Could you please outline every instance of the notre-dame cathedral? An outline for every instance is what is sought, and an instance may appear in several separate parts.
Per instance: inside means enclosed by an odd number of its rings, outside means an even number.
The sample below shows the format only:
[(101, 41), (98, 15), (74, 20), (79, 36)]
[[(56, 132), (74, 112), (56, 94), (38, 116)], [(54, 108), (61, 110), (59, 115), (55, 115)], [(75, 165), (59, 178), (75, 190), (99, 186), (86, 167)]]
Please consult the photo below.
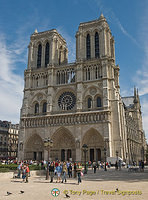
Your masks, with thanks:
[(23, 77), (25, 82), (23, 102), (21, 110), (20, 123), (19, 150), (19, 159), (29, 159), (36, 160), (47, 159), (48, 155), (47, 149), (44, 146), (44, 139), (49, 138), (53, 141), (53, 145), (50, 149), (49, 155), (49, 159), (56, 160), (61, 160), (84, 161), (84, 152), (82, 147), (85, 143), (88, 147), (87, 155), (87, 160), (105, 160), (105, 154), (109, 157), (114, 157), (119, 156), (125, 161), (129, 163), (134, 161), (143, 160), (145, 156), (145, 144), (146, 146), (145, 136), (142, 125), (141, 107), (138, 92), (135, 87), (133, 96), (125, 97), (120, 97), (119, 72), (120, 68), (115, 63), (115, 55), (114, 38), (105, 17), (101, 14), (100, 18), (93, 21), (85, 22), (80, 24), (76, 33), (76, 59), (74, 63), (68, 63), (68, 51), (65, 39), (54, 29), (38, 33), (37, 29), (31, 36), (28, 48), (28, 65)]

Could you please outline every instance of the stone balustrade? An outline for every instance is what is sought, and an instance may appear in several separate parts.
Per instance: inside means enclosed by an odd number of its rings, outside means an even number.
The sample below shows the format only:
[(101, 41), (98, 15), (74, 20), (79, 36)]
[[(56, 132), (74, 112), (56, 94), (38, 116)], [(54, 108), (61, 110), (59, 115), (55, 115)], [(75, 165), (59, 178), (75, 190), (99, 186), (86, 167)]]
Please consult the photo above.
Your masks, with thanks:
[(110, 120), (110, 111), (99, 111), (97, 112), (90, 112), (92, 113), (86, 112), (81, 113), (63, 114), (59, 114), (47, 116), (46, 114), (46, 116), (24, 117), (21, 118), (21, 127), (37, 127), (50, 126), (54, 126), (67, 125), (86, 124), (90, 123), (90, 124), (94, 123), (105, 122), (109, 122)]

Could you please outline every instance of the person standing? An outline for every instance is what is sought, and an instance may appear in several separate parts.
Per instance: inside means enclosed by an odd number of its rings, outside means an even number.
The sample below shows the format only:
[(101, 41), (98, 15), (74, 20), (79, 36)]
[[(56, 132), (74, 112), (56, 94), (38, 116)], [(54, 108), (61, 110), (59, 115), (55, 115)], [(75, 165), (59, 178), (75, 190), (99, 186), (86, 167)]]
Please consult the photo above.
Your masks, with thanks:
[(78, 184), (82, 182), (81, 178), (82, 166), (79, 162), (76, 169), (78, 178)]
[(118, 170), (118, 162), (116, 161), (115, 165), (115, 169)]
[(66, 183), (66, 179), (67, 167), (65, 162), (63, 163), (62, 172), (62, 184), (64, 181), (64, 179)]
[(141, 161), (141, 167), (143, 173), (144, 171), (144, 161)]
[(94, 161), (93, 163), (94, 173), (96, 173), (96, 162)]
[(52, 162), (49, 167), (49, 171), (51, 179), (50, 183), (54, 182), (53, 181), (54, 173), (54, 166), (53, 162)]
[(69, 168), (69, 179), (71, 177), (72, 179), (72, 163), (70, 163)]
[(26, 172), (26, 166), (22, 165), (22, 176), (23, 182), (25, 182)]
[(28, 178), (30, 170), (29, 171), (29, 166), (28, 163), (25, 171), (26, 171), (26, 183), (28, 183)]
[(62, 167), (59, 162), (58, 165), (56, 168), (57, 178), (57, 182), (60, 182), (61, 181), (61, 177)]
[(121, 164), (122, 166), (121, 160), (119, 160), (119, 169), (121, 172)]
[(22, 163), (20, 161), (19, 164), (17, 168), (18, 169), (18, 173), (17, 177), (20, 178), (21, 172)]
[(76, 178), (76, 166), (77, 166), (75, 161), (74, 164), (74, 178)]

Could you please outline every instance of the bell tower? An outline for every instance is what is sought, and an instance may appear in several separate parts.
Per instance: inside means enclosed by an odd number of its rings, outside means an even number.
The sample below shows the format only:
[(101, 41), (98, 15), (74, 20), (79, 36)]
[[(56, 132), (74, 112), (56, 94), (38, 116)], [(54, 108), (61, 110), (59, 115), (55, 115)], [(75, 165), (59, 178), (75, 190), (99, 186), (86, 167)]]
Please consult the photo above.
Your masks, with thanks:
[(28, 52), (28, 69), (39, 68), (45, 68), (49, 66), (50, 65), (58, 65), (67, 64), (68, 51), (67, 48), (65, 39), (55, 30), (57, 29), (53, 29), (48, 31), (38, 33), (37, 30), (31, 35), (30, 39), (30, 43), (28, 47), (29, 51)]
[(87, 60), (97, 58), (102, 58), (107, 56), (111, 58), (115, 59), (114, 44), (114, 39), (112, 35), (108, 24), (102, 13), (100, 17), (100, 18), (96, 20), (84, 23), (80, 23), (79, 28), (76, 34), (76, 60), (78, 61), (83, 60)]

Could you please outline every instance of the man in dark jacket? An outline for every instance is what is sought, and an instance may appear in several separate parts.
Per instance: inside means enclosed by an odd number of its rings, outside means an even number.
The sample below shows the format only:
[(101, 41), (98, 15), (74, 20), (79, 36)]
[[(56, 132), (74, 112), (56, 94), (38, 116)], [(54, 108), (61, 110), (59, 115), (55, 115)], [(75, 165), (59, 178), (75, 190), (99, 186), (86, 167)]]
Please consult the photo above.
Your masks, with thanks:
[(54, 166), (53, 162), (52, 162), (49, 167), (49, 171), (51, 179), (50, 183), (51, 182), (52, 183), (53, 182), (54, 172)]

